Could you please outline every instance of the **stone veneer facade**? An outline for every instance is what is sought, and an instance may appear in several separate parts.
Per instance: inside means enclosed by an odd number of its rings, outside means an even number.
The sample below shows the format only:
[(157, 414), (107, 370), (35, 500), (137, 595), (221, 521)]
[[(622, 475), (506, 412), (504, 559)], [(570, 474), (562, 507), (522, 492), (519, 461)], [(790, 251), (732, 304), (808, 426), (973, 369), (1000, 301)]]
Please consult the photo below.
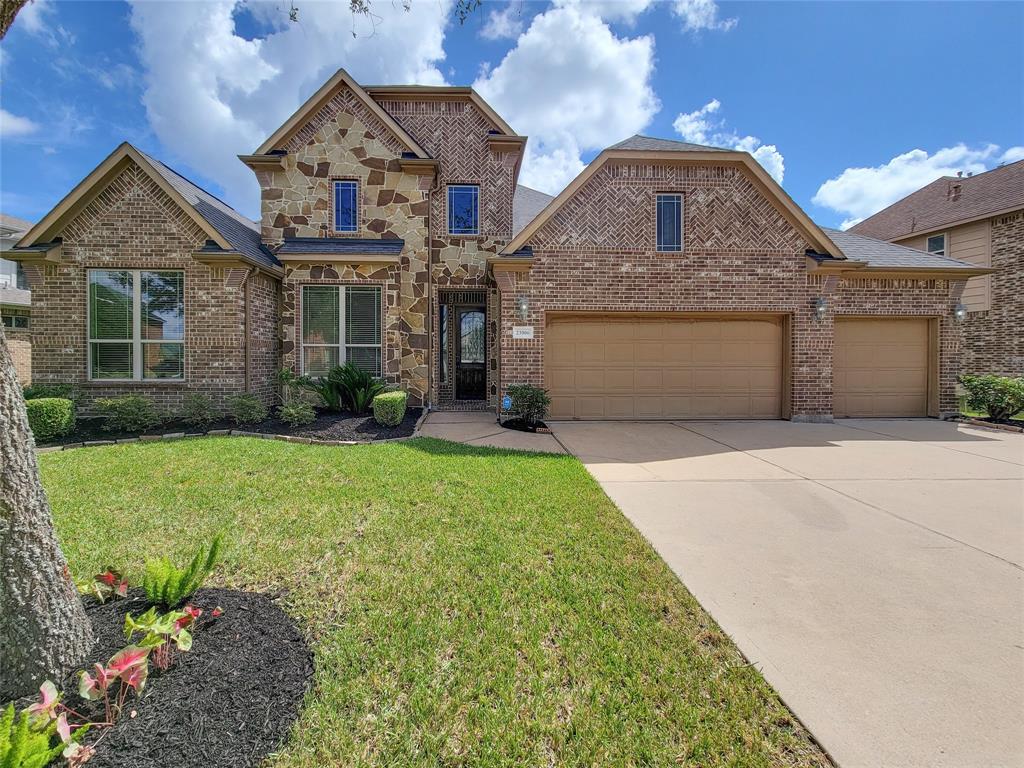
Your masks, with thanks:
[[(940, 411), (955, 412), (955, 379), (958, 368), (959, 332), (948, 318), (955, 286), (946, 280), (866, 278), (829, 280), (809, 273), (805, 252), (810, 245), (737, 166), (608, 161), (526, 242), (534, 249), (530, 272), (509, 273), (509, 285), (501, 292), (501, 387), (520, 382), (544, 386), (544, 332), (547, 312), (761, 312), (791, 317), (791, 383), (790, 412), (795, 420), (831, 419), (833, 326), (835, 315), (941, 316), (940, 369)], [(658, 253), (655, 248), (655, 193), (680, 191), (684, 196), (684, 253)], [(511, 327), (518, 324), (534, 325), (533, 340), (513, 340)], [(830, 299), (825, 319), (814, 319), (814, 300), (824, 294)], [(529, 318), (518, 320), (515, 303), (520, 296), (528, 300)]]
[(969, 313), (964, 325), (964, 338), (963, 372), (975, 374), (993, 374), (1007, 376), (1024, 376), (1024, 210), (991, 219), (991, 267), (998, 271), (991, 276), (990, 308), (984, 312)]
[[(34, 383), (75, 383), (81, 394), (78, 404), (80, 415), (90, 415), (94, 399), (132, 393), (148, 395), (166, 412), (179, 412), (184, 393), (199, 392), (208, 395), (222, 408), (226, 397), (250, 389), (270, 405), (276, 388), (272, 374), (279, 367), (276, 322), (278, 311), (278, 281), (264, 275), (249, 275), (250, 286), (227, 287), (224, 271), (195, 261), (192, 254), (204, 244), (208, 235), (139, 167), (130, 163), (63, 230), (62, 262), (27, 271), (31, 282), (33, 313), (31, 331)], [(91, 268), (114, 269), (182, 269), (185, 274), (185, 377), (183, 381), (89, 382), (87, 370), (87, 270)], [(248, 347), (252, 365), (246, 377), (247, 337), (255, 339)], [(247, 330), (246, 295), (250, 297)]]

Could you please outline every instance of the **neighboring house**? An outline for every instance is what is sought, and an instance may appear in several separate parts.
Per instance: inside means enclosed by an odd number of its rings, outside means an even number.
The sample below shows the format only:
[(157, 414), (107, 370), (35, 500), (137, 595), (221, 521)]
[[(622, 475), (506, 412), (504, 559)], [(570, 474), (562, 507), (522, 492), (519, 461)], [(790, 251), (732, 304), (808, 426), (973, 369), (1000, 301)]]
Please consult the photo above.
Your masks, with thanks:
[(961, 367), (964, 373), (1024, 376), (1024, 164), (1023, 160), (975, 175), (940, 178), (856, 225), (850, 231), (929, 252), (944, 255), (994, 270), (991, 275), (980, 275), (968, 281), (961, 300), (968, 314), (964, 323), (965, 344)]
[(517, 183), (526, 142), (469, 87), (361, 86), (341, 70), (254, 152), (239, 159), (253, 170), (261, 190), (261, 222), (250, 222), (163, 164), (124, 143), (23, 238), (17, 251), (34, 292), (33, 353), (37, 380), (80, 383), (84, 413), (94, 395), (143, 391), (173, 409), (186, 391), (206, 392), (216, 399), (245, 390), (272, 401), (279, 366), (315, 376), (348, 359), (408, 391), (413, 404), (442, 408), (496, 408), (510, 384), (531, 383), (551, 390), (553, 416), (564, 418), (786, 418), (826, 421), (836, 415), (936, 416), (954, 411), (961, 334), (952, 311), (965, 280), (988, 270), (947, 258), (817, 227), (747, 153), (636, 136), (604, 151), (555, 199)]
[[(31, 294), (23, 271), (19, 263), (0, 257), (0, 317), (19, 380), (23, 385), (31, 382), (31, 345), (29, 334), (31, 319)], [(0, 256), (13, 248), (31, 227), (32, 223), (26, 220), (0, 213)]]

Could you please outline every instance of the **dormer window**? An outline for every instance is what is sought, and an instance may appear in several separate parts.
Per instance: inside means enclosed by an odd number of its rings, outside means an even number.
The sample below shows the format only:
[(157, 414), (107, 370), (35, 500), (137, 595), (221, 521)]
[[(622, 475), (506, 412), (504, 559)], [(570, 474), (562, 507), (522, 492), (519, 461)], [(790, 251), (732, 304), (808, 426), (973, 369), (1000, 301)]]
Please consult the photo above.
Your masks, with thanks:
[(682, 218), (683, 204), (682, 195), (677, 193), (656, 195), (656, 247), (658, 252), (681, 252), (683, 247), (682, 232)]
[(479, 187), (475, 185), (449, 185), (447, 199), (448, 207), (448, 229), (450, 235), (479, 235)]
[(945, 233), (927, 237), (927, 245), (926, 250), (930, 253), (942, 256), (946, 255), (946, 237)]
[(334, 182), (334, 232), (356, 232), (358, 228), (358, 182), (353, 180), (340, 180)]

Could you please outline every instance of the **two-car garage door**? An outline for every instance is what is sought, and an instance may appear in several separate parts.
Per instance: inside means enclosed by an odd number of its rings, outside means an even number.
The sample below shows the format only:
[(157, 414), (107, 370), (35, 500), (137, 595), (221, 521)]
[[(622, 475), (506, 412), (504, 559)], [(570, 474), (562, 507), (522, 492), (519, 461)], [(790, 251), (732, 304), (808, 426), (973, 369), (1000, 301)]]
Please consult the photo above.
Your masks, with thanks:
[[(619, 314), (551, 316), (545, 335), (545, 379), (552, 401), (550, 416), (554, 419), (777, 419), (783, 416), (784, 334), (782, 318), (766, 316), (699, 317)], [(835, 324), (833, 407), (835, 416), (926, 416), (928, 409), (930, 359), (928, 318), (837, 318)]]
[(553, 316), (546, 330), (545, 353), (546, 384), (552, 400), (550, 418), (573, 419), (617, 419), (780, 418), (782, 405), (782, 318), (706, 318), (623, 315)]

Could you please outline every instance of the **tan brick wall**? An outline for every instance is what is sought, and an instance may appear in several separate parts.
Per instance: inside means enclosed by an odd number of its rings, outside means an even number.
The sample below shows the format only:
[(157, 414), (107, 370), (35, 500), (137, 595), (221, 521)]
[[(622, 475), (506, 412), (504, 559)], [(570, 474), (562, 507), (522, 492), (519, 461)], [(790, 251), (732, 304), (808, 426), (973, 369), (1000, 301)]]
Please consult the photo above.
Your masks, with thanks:
[(31, 355), (32, 349), (31, 342), (27, 337), (28, 331), (5, 328), (6, 343), (11, 354), (19, 382), (24, 386), (30, 384), (32, 380), (31, 371)]
[[(116, 177), (63, 231), (63, 263), (46, 266), (38, 284), (33, 284), (33, 315), (31, 329), (33, 368), (35, 383), (75, 383), (81, 389), (80, 413), (88, 415), (93, 398), (133, 393), (149, 395), (167, 412), (176, 412), (186, 391), (207, 393), (220, 405), (227, 396), (245, 391), (245, 289), (225, 287), (224, 269), (212, 269), (195, 261), (191, 255), (208, 237), (142, 170), (132, 164)], [(94, 383), (87, 381), (87, 269), (182, 269), (185, 274), (185, 378), (183, 382)], [(261, 277), (262, 291), (257, 290), (253, 305), (253, 333), (267, 339), (275, 333), (270, 328), (271, 304), (277, 291), (275, 280)], [(262, 384), (255, 389), (269, 401), (271, 391)], [(265, 352), (264, 366), (269, 367), (276, 350)]]
[[(801, 419), (831, 418), (833, 314), (904, 315), (948, 315), (950, 285), (945, 281), (841, 280), (829, 300), (829, 311), (822, 322), (813, 318), (814, 301), (824, 290), (824, 281), (806, 274), (805, 240), (739, 169), (721, 166), (708, 167), (642, 163), (618, 163), (603, 167), (531, 240), (535, 258), (530, 272), (514, 275), (510, 289), (501, 291), (501, 389), (518, 382), (544, 386), (543, 356), (546, 313), (560, 311), (761, 312), (792, 317), (792, 414)], [(655, 250), (654, 194), (667, 190), (684, 193), (684, 254), (658, 254)], [(942, 393), (943, 410), (954, 410), (954, 385), (958, 346), (951, 324), (943, 322)], [(534, 325), (534, 340), (512, 340), (512, 325)], [(521, 295), (529, 301), (529, 319), (523, 323), (517, 316), (516, 301)]]
[(964, 342), (963, 369), (964, 373), (1024, 376), (1024, 210), (991, 219), (991, 266), (998, 271), (990, 276), (990, 309), (983, 312), (969, 312), (964, 324)]

